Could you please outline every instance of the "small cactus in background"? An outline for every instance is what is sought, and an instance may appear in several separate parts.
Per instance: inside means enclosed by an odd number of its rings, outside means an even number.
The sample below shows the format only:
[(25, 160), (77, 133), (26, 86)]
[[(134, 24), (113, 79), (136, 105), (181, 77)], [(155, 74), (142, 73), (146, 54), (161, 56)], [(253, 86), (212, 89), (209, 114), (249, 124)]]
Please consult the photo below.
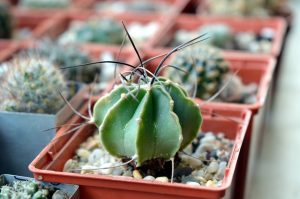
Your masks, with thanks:
[[(13, 183), (9, 185), (5, 185), (0, 188), (0, 198), (3, 199), (46, 199), (50, 198), (55, 199), (53, 198), (67, 199), (69, 198), (67, 194), (63, 191), (64, 194), (60, 194), (59, 192), (63, 192), (61, 190), (56, 190), (52, 187), (43, 187), (40, 183), (33, 181), (14, 181)], [(59, 195), (61, 197), (55, 197), (55, 195)]]
[(205, 25), (200, 27), (199, 32), (200, 35), (207, 33), (210, 38), (210, 39), (206, 41), (211, 45), (212, 45), (219, 48), (232, 48), (232, 44), (233, 40), (234, 37), (233, 32), (229, 26), (224, 24), (213, 24), (211, 25)]
[(21, 0), (20, 4), (21, 4), (22, 7), (31, 8), (64, 8), (68, 7), (70, 4), (70, 0)]
[[(48, 39), (43, 39), (45, 40), (40, 41), (35, 48), (31, 48), (25, 51), (25, 53), (30, 55), (36, 56), (36, 55), (46, 59), (59, 67), (71, 66), (78, 65), (91, 62), (89, 55), (81, 50), (76, 46), (71, 44), (67, 45), (60, 45)], [(86, 83), (90, 83), (93, 81), (95, 74), (99, 74), (101, 70), (99, 66), (96, 65), (92, 67), (88, 67), (84, 69), (72, 69), (63, 71), (67, 80), (78, 81)]]
[(59, 43), (63, 44), (72, 43), (81, 43), (88, 42), (108, 44), (121, 44), (123, 40), (123, 29), (121, 25), (116, 21), (114, 19), (108, 18), (97, 19), (93, 18), (83, 22), (77, 22), (79, 21), (74, 22), (66, 32), (61, 35), (59, 39)]
[(13, 31), (12, 18), (9, 7), (8, 3), (4, 0), (0, 0), (0, 39), (2, 38), (7, 39), (12, 37)]
[(64, 102), (60, 97), (57, 90), (66, 91), (67, 87), (66, 83), (62, 74), (52, 63), (42, 59), (32, 58), (17, 58), (8, 63), (4, 64), (0, 67), (2, 71), (0, 75), (1, 85), (1, 95), (3, 98), (0, 103), (0, 110), (22, 112), (41, 113), (54, 114), (63, 106)]
[(209, 46), (194, 46), (189, 48), (184, 49), (175, 56), (171, 61), (171, 65), (182, 67), (189, 72), (189, 74), (181, 73), (170, 69), (166, 71), (166, 75), (172, 80), (177, 82), (181, 82), (187, 90), (191, 91), (193, 86), (197, 80), (197, 89), (196, 96), (202, 99), (207, 99), (217, 92), (220, 87), (222, 80), (225, 75), (229, 73), (229, 65), (224, 59), (221, 54), (219, 50), (213, 47)]

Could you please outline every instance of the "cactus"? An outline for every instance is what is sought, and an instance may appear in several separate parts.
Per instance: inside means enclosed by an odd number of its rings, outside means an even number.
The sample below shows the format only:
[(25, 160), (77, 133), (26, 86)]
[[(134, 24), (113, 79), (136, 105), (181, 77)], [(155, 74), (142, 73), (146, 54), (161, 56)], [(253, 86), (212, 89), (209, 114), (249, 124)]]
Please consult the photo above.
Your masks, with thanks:
[(229, 66), (227, 62), (223, 58), (220, 51), (214, 47), (208, 46), (202, 46), (195, 46), (188, 48), (184, 49), (177, 55), (171, 60), (171, 65), (185, 68), (189, 73), (189, 74), (174, 72), (174, 70), (166, 70), (166, 76), (172, 80), (177, 82), (181, 82), (189, 91), (192, 90), (192, 86), (197, 79), (197, 91), (196, 96), (202, 99), (207, 99), (217, 92), (220, 87), (222, 80), (225, 75), (229, 73)]
[(55, 114), (63, 105), (64, 103), (57, 92), (57, 90), (66, 91), (66, 83), (60, 71), (52, 63), (42, 59), (32, 58), (16, 58), (9, 63), (7, 63), (2, 67), (4, 68), (0, 78), (1, 82), (1, 95), (3, 98), (0, 103), (0, 109), (8, 111), (26, 112)]
[(21, 0), (20, 5), (27, 8), (60, 8), (67, 8), (70, 4), (70, 0)]
[(12, 19), (12, 15), (11, 17), (9, 6), (7, 2), (2, 0), (0, 2), (0, 39), (2, 38), (7, 39), (12, 37), (13, 32)]
[(222, 24), (214, 24), (210, 25), (205, 25), (201, 27), (200, 26), (199, 32), (200, 36), (202, 34), (208, 33), (210, 37), (210, 38), (208, 41), (209, 44), (220, 48), (232, 48), (232, 44), (234, 36), (232, 31), (230, 27), (228, 25)]
[(34, 181), (15, 181), (11, 184), (2, 186), (0, 189), (0, 198), (3, 199), (43, 199), (54, 198), (55, 193), (59, 192), (63, 192), (65, 194), (60, 194), (60, 198), (59, 196), (58, 198), (66, 199), (69, 198), (66, 193), (60, 190), (55, 191), (54, 187), (49, 187), (43, 186), (39, 183)]
[[(60, 45), (48, 39), (43, 39), (42, 41), (38, 42), (37, 47), (26, 50), (25, 54), (26, 53), (33, 56), (37, 55), (46, 59), (60, 67), (78, 65), (91, 62), (91, 60), (88, 54), (82, 51), (78, 47), (71, 44), (69, 45)], [(83, 70), (72, 69), (64, 71), (66, 79), (75, 81), (79, 81), (87, 83), (92, 83), (95, 74), (100, 73), (101, 69), (95, 65), (94, 67), (90, 67)]]
[(122, 27), (118, 22), (113, 19), (109, 18), (103, 18), (101, 19), (90, 19), (84, 22), (77, 22), (73, 23), (69, 29), (69, 30), (62, 34), (59, 39), (59, 43), (63, 44), (80, 42), (81, 43), (85, 42), (89, 42), (109, 44), (121, 44), (123, 40), (123, 31)]
[[(102, 144), (111, 155), (121, 158), (128, 157), (136, 157), (137, 161), (137, 165), (142, 165), (145, 161), (160, 158), (168, 160), (175, 156), (176, 153), (190, 144), (197, 134), (202, 121), (199, 107), (188, 97), (186, 92), (177, 84), (165, 78), (160, 78), (152, 85), (148, 84), (140, 85), (132, 84), (124, 86), (120, 85), (114, 88), (110, 93), (98, 100), (94, 107), (93, 117), (96, 125), (98, 126)], [(188, 119), (193, 117), (193, 123)]]

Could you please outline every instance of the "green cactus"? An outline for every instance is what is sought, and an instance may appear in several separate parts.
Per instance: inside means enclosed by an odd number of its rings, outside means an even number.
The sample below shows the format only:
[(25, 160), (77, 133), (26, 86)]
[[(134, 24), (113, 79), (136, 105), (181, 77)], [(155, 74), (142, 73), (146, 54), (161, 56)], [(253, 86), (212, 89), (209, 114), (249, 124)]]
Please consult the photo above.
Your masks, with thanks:
[(0, 75), (1, 85), (1, 92), (0, 94), (3, 98), (0, 103), (0, 109), (10, 111), (25, 112), (54, 114), (62, 107), (64, 103), (57, 91), (57, 88), (63, 92), (67, 90), (65, 81), (59, 69), (58, 69), (52, 63), (42, 59), (32, 58), (15, 58), (14, 60), (1, 66), (2, 72)]
[(232, 44), (234, 37), (233, 33), (230, 27), (224, 24), (213, 24), (209, 25), (205, 25), (200, 27), (199, 32), (200, 36), (202, 34), (208, 33), (210, 37), (210, 38), (207, 42), (211, 45), (221, 48), (230, 48)]
[(20, 5), (27, 8), (60, 8), (66, 8), (71, 4), (70, 1), (71, 0), (21, 0)]
[(10, 12), (9, 6), (7, 2), (3, 0), (1, 0), (0, 3), (0, 39), (6, 39), (11, 38), (13, 33), (12, 16)]
[(181, 82), (187, 90), (191, 91), (193, 86), (197, 80), (197, 89), (196, 96), (202, 99), (207, 99), (217, 92), (220, 87), (222, 80), (225, 75), (229, 73), (229, 66), (227, 62), (223, 58), (220, 51), (214, 47), (201, 45), (184, 49), (175, 56), (171, 61), (171, 65), (182, 67), (188, 71), (188, 74), (182, 73), (174, 72), (174, 70), (166, 70), (166, 76), (172, 80), (176, 82)]
[[(105, 148), (111, 155), (122, 158), (125, 157), (136, 157), (138, 166), (142, 165), (145, 161), (160, 158), (167, 160), (171, 159), (181, 149), (185, 148), (195, 138), (200, 127), (202, 120), (199, 108), (187, 95), (179, 85), (165, 78), (160, 77), (153, 85), (148, 83), (147, 84), (139, 85), (132, 83), (129, 85), (120, 85), (114, 88), (110, 93), (98, 100), (94, 107), (93, 116), (95, 124), (98, 126), (102, 143)], [(193, 123), (188, 119), (193, 117)]]
[[(89, 55), (81, 50), (76, 46), (71, 44), (67, 45), (61, 45), (48, 39), (44, 39), (39, 42), (35, 48), (31, 48), (25, 51), (30, 55), (34, 55), (33, 56), (37, 55), (46, 59), (60, 67), (78, 65), (91, 62)], [(95, 65), (95, 66), (82, 69), (75, 69), (65, 70), (64, 72), (66, 79), (74, 81), (79, 81), (87, 83), (91, 83), (93, 81), (95, 74), (99, 74), (101, 70), (99, 66)]]
[(70, 43), (77, 43), (77, 42), (81, 43), (88, 42), (108, 44), (121, 44), (123, 40), (123, 29), (121, 25), (115, 20), (111, 18), (103, 18), (99, 19), (90, 19), (84, 22), (77, 22), (69, 28), (69, 30), (62, 34), (59, 39), (59, 43), (63, 44)]

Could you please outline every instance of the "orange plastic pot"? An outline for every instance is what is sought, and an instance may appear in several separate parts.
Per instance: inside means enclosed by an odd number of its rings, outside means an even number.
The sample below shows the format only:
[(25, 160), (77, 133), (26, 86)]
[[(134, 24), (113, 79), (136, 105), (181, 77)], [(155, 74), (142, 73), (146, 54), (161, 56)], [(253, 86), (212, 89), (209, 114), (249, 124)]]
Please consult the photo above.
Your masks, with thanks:
[[(191, 31), (195, 30), (204, 25), (219, 24), (221, 23), (227, 25), (235, 32), (245, 32), (249, 31), (251, 32), (258, 33), (261, 29), (265, 27), (269, 27), (273, 29), (275, 33), (274, 38), (272, 42), (272, 48), (270, 54), (276, 57), (280, 54), (283, 43), (284, 36), (286, 31), (286, 23), (283, 19), (278, 17), (264, 18), (265, 19), (257, 18), (243, 18), (225, 17), (201, 16), (185, 15), (181, 15), (176, 18), (171, 20), (169, 24), (162, 28), (160, 32), (165, 32), (158, 37), (157, 37), (153, 47), (163, 47), (168, 45), (172, 40), (176, 31), (181, 29), (184, 30)], [(231, 52), (229, 51), (238, 52), (244, 54), (254, 54), (246, 51), (229, 50), (225, 50)]]
[(19, 42), (12, 41), (6, 40), (0, 40), (0, 64), (3, 61), (19, 48)]
[[(94, 132), (96, 128), (92, 125), (80, 129), (73, 134), (67, 134), (63, 136), (65, 132), (69, 129), (68, 127), (60, 129), (58, 135), (62, 136), (57, 142), (49, 144), (33, 161), (29, 166), (30, 171), (33, 173), (35, 178), (39, 180), (57, 182), (80, 184), (80, 194), (82, 198), (96, 199), (100, 198), (115, 199), (121, 197), (125, 199), (138, 198), (152, 199), (157, 198), (174, 199), (185, 198), (190, 199), (197, 198), (210, 199), (223, 197), (226, 191), (231, 185), (240, 150), (251, 116), (251, 112), (246, 110), (230, 109), (207, 105), (202, 110), (203, 117), (204, 121), (201, 130), (205, 132), (224, 132), (226, 137), (235, 140), (232, 152), (225, 172), (225, 176), (221, 186), (214, 188), (201, 186), (197, 187), (176, 183), (167, 183), (151, 182), (134, 179), (130, 177), (114, 176), (106, 176), (86, 174), (81, 174), (62, 172), (64, 164), (67, 160), (73, 157), (75, 151), (84, 140)], [(80, 118), (76, 116), (68, 123), (74, 123), (83, 122)], [(80, 111), (87, 114), (87, 105)], [(221, 116), (216, 118), (216, 115)], [(240, 122), (231, 121), (236, 120)]]
[[(128, 13), (99, 13), (87, 11), (74, 11), (66, 14), (62, 14), (48, 22), (47, 29), (42, 36), (48, 36), (55, 39), (59, 37), (63, 32), (67, 31), (69, 26), (72, 21), (84, 21), (90, 18), (105, 18), (109, 17), (121, 23), (123, 21), (127, 26), (132, 23), (137, 22), (143, 24), (147, 24), (151, 22), (157, 22), (159, 27), (164, 26), (164, 24), (168, 22), (162, 15), (158, 15), (149, 13), (140, 14)], [(160, 34), (159, 29), (149, 38), (138, 47), (141, 48), (151, 46), (155, 39)], [(91, 43), (84, 43), (81, 45), (92, 46), (112, 46), (119, 47), (120, 45), (111, 44)], [(123, 47), (126, 48), (130, 46), (128, 45)], [(133, 39), (134, 41), (134, 35), (131, 35)]]

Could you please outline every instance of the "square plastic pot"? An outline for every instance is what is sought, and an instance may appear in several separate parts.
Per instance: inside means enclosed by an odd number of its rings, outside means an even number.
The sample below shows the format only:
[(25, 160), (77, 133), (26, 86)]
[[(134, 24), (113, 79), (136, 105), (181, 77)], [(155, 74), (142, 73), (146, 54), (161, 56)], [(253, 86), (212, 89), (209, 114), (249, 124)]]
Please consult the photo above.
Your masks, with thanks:
[[(67, 193), (69, 199), (79, 199), (79, 189), (78, 185), (61, 184), (55, 183), (56, 184), (52, 183), (41, 182), (42, 186), (50, 187), (53, 188), (64, 191), (66, 193)], [(4, 185), (11, 184), (16, 181), (31, 181), (35, 179), (31, 178), (28, 178), (28, 177), (13, 175), (7, 174), (3, 174), (1, 175), (0, 176), (0, 187)]]
[[(283, 19), (278, 17), (264, 18), (247, 18), (225, 17), (201, 16), (185, 15), (181, 15), (176, 18), (172, 19), (167, 25), (160, 30), (160, 32), (165, 33), (157, 37), (153, 47), (162, 47), (166, 48), (174, 38), (174, 34), (179, 30), (193, 31), (204, 25), (220, 24), (224, 24), (229, 26), (234, 32), (248, 31), (252, 32), (257, 33), (264, 27), (268, 27), (273, 29), (275, 33), (272, 43), (271, 53), (265, 53), (277, 57), (281, 52), (284, 37), (286, 30), (286, 23)], [(238, 52), (242, 54), (262, 54), (260, 53), (252, 53), (247, 51), (229, 50), (225, 50), (228, 51)]]
[[(97, 129), (91, 124), (80, 129), (72, 135), (68, 134), (63, 134), (70, 128), (60, 129), (57, 135), (61, 137), (57, 142), (49, 144), (35, 159), (28, 168), (33, 172), (35, 178), (45, 181), (50, 181), (68, 183), (75, 183), (80, 185), (80, 192), (82, 198), (96, 199), (100, 197), (114, 199), (121, 197), (125, 199), (134, 198), (139, 198), (152, 199), (157, 198), (174, 199), (185, 198), (189, 199), (198, 198), (222, 198), (227, 190), (230, 186), (237, 162), (240, 150), (249, 122), (251, 116), (251, 112), (246, 110), (219, 108), (207, 105), (202, 109), (204, 121), (201, 130), (205, 132), (224, 132), (226, 137), (234, 140), (234, 144), (228, 165), (225, 172), (225, 177), (221, 186), (213, 188), (201, 186), (197, 187), (190, 186), (178, 183), (160, 183), (134, 179), (130, 177), (94, 175), (88, 174), (81, 174), (62, 172), (64, 164), (68, 159), (72, 158), (80, 144), (90, 136)], [(83, 121), (78, 117), (74, 117), (69, 123), (77, 123)], [(87, 104), (80, 112), (87, 114)], [(233, 122), (229, 118), (240, 121), (238, 122)], [(216, 114), (220, 116), (222, 117), (216, 117)]]
[[(65, 106), (55, 115), (51, 114), (25, 113), (21, 112), (14, 112), (0, 111), (0, 150), (3, 154), (0, 158), (0, 173), (10, 173), (27, 176), (32, 176), (27, 167), (29, 164), (44, 147), (55, 137), (56, 131), (55, 126), (59, 126), (66, 123), (73, 113), (69, 107)], [(82, 105), (83, 99), (86, 92), (86, 87), (82, 87), (70, 101), (73, 107), (78, 108)]]
[[(128, 25), (135, 23), (135, 22), (143, 24), (147, 24), (151, 22), (156, 22), (159, 28), (150, 38), (146, 39), (146, 41), (136, 47), (142, 48), (146, 47), (151, 46), (155, 39), (160, 33), (159, 31), (161, 26), (163, 26), (168, 21), (161, 15), (157, 15), (149, 13), (142, 14), (126, 13), (99, 13), (87, 11), (73, 11), (75, 12), (70, 12), (66, 14), (62, 14), (54, 18), (50, 21), (48, 21), (47, 28), (44, 32), (43, 36), (47, 36), (56, 39), (63, 33), (67, 31), (72, 21), (85, 21), (91, 18), (111, 18), (115, 20), (121, 24), (123, 20), (128, 29)], [(84, 46), (112, 46), (119, 47), (120, 45), (113, 44), (109, 44), (97, 43), (87, 42), (89, 43), (77, 43)], [(124, 48), (132, 47), (129, 44), (124, 46)], [(135, 39), (134, 35), (131, 35), (132, 38)], [(125, 30), (124, 33), (125, 35)]]

